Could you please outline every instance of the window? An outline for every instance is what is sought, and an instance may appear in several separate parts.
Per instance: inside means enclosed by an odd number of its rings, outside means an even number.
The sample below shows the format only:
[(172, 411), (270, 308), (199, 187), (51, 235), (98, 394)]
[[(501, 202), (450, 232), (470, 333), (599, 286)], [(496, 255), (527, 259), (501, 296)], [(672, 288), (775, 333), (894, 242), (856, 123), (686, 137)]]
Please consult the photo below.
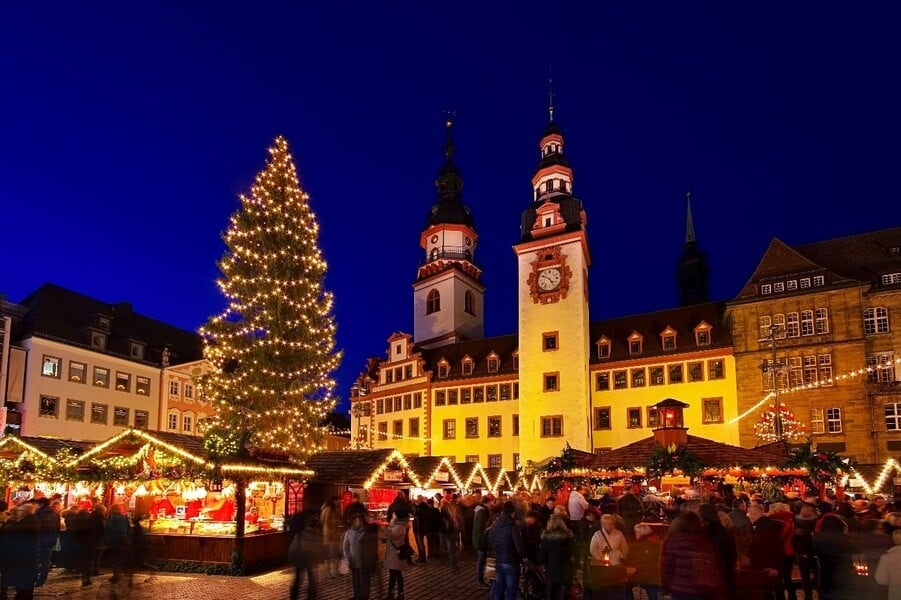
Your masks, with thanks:
[(797, 280), (788, 280), (786, 283), (786, 289), (790, 291), (793, 291), (797, 289), (798, 285), (798, 284)]
[(698, 346), (710, 346), (710, 331), (698, 331), (696, 335), (696, 342)]
[(792, 338), (799, 337), (800, 333), (800, 328), (799, 313), (795, 312), (790, 312), (787, 316), (787, 323), (786, 332), (788, 337)]
[(653, 406), (649, 406), (647, 409), (647, 426), (654, 428), (659, 426), (659, 412), (657, 407)]
[(640, 428), (642, 425), (642, 412), (641, 408), (627, 408), (627, 420), (628, 428)]
[(98, 325), (101, 329), (105, 331), (109, 331), (110, 327), (110, 319), (106, 317), (99, 317), (98, 320)]
[(518, 354), (514, 354), (513, 357), (513, 366), (514, 370), (518, 370), (519, 366), (519, 359)]
[(92, 403), (91, 408), (91, 423), (106, 425), (108, 421), (108, 404)]
[(809, 278), (801, 278), (799, 281), (799, 287), (802, 289), (806, 289), (811, 287), (811, 279)]
[(656, 367), (650, 367), (650, 385), (664, 385), (664, 370), (662, 366)]
[(881, 280), (883, 285), (890, 285), (894, 284), (901, 283), (901, 272), (896, 273), (882, 274)]
[(131, 357), (142, 359), (144, 355), (144, 347), (142, 344), (131, 342)]
[(465, 434), (466, 438), (479, 438), (478, 425), (478, 418), (474, 417), (470, 417), (465, 419)]
[(520, 454), (518, 453), (513, 453), (513, 465), (514, 469), (518, 470), (520, 467)]
[(447, 378), (449, 373), (449, 365), (445, 362), (441, 362), (438, 366), (438, 378)]
[(387, 441), (388, 437), (387, 422), (378, 422), (378, 441)]
[(464, 295), (464, 309), (468, 314), (475, 315), (475, 303), (474, 296), (471, 291), (467, 290)]
[(817, 382), (817, 359), (815, 355), (803, 356), (804, 380), (804, 384), (813, 384)]
[(394, 370), (394, 377), (395, 381), (399, 382), (402, 381), (403, 377), (403, 371), (402, 367), (396, 367)]
[(502, 468), (502, 454), (488, 454), (488, 468)]
[(827, 432), (831, 434), (842, 433), (842, 419), (841, 408), (837, 407), (826, 408), (826, 426)]
[(626, 389), (628, 384), (627, 379), (627, 372), (623, 370), (624, 371), (614, 371), (614, 389)]
[(427, 295), (426, 308), (426, 314), (434, 313), (440, 311), (440, 293), (436, 290), (432, 289)]
[(813, 285), (814, 287), (823, 286), (825, 283), (825, 278), (823, 275), (813, 276)]
[(460, 391), (460, 400), (461, 404), (470, 404), (472, 400), (472, 393), (471, 388), (462, 388)]
[(436, 392), (435, 401), (435, 406), (444, 406), (446, 403), (446, 391), (442, 390)]
[(487, 368), (488, 372), (497, 372), (499, 369), (499, 362), (498, 358), (492, 357), (487, 360)]
[(869, 355), (867, 358), (867, 371), (868, 381), (872, 383), (889, 383), (895, 381), (894, 357), (894, 353), (883, 353), (875, 355)]
[(541, 417), (541, 437), (562, 437), (563, 433), (563, 417), (559, 415), (555, 416), (549, 416)]
[(645, 372), (646, 374), (644, 367), (639, 369), (633, 369), (631, 372), (631, 387), (645, 387)]
[(611, 429), (611, 420), (610, 407), (600, 407), (594, 409), (595, 423), (594, 430), (607, 430)]
[(714, 359), (707, 362), (708, 370), (708, 378), (711, 380), (717, 379), (721, 379), (725, 378), (724, 362), (723, 359)]
[(663, 350), (674, 350), (676, 346), (676, 340), (675, 335), (667, 335), (663, 337)]
[(448, 405), (458, 405), (458, 389), (452, 389), (448, 391)]
[(59, 402), (59, 398), (57, 397), (47, 396), (41, 395), (39, 401), (39, 416), (49, 418), (58, 418)]
[(412, 395), (410, 394), (405, 394), (403, 397), (403, 408), (404, 410), (408, 410), (412, 409)]
[(139, 410), (135, 410), (134, 419), (134, 427), (136, 428), (143, 429), (147, 428), (149, 420), (149, 414), (147, 411)]
[(598, 345), (598, 359), (608, 359), (610, 356), (610, 342), (599, 342)]
[(456, 439), (456, 419), (445, 419), (443, 422), (443, 439)]
[(773, 326), (775, 330), (775, 339), (786, 339), (786, 335), (785, 314), (774, 314), (773, 317)]
[(84, 363), (73, 361), (69, 361), (69, 371), (68, 378), (70, 382), (81, 383), (86, 383), (86, 364)]
[(703, 363), (699, 362), (692, 362), (688, 364), (688, 376), (689, 382), (694, 382), (703, 381)]
[(66, 420), (77, 421), (83, 422), (85, 415), (85, 402), (80, 400), (71, 399), (67, 399), (66, 406)]
[(519, 436), (519, 423), (520, 423), (518, 414), (512, 414), (512, 428), (511, 432), (512, 436)]
[(178, 396), (180, 393), (180, 383), (175, 380), (170, 380), (169, 385), (169, 396)]
[(60, 379), (62, 358), (44, 355), (43, 358), (41, 376)]
[(785, 286), (784, 287), (784, 282), (777, 282), (773, 284), (773, 291), (777, 293), (779, 293), (784, 292)]
[(168, 415), (168, 429), (173, 431), (178, 429), (178, 414), (173, 412)]
[(398, 412), (402, 410), (402, 400), (400, 396), (396, 396), (393, 401), (394, 409), (395, 412)]
[(819, 408), (810, 408), (811, 434), (821, 434), (825, 433), (825, 425), (823, 413), (823, 410)]
[(833, 383), (832, 378), (833, 372), (832, 365), (831, 354), (826, 354), (824, 355), (818, 355), (819, 377), (818, 381), (820, 385), (831, 386)]
[(393, 383), (394, 379), (393, 369), (386, 369), (385, 372), (385, 383), (388, 384)]
[(500, 387), (500, 400), (511, 400), (511, 386), (508, 382), (507, 384), (500, 384), (499, 389)]
[(474, 464), (479, 462), (479, 455), (466, 455), (465, 458), (465, 462), (469, 464)]
[[(136, 376), (136, 385), (135, 390), (137, 394), (146, 396), (150, 396), (150, 378), (140, 376)], [(186, 386), (186, 394), (189, 389), (187, 388), (191, 386)]]
[(547, 332), (542, 334), (542, 351), (554, 351), (558, 349), (558, 332)]
[(789, 357), (789, 384), (790, 388), (797, 388), (803, 385), (803, 378), (802, 357)]
[(681, 364), (669, 365), (668, 370), (669, 380), (670, 384), (677, 383), (681, 383), (683, 380), (683, 365)]
[(763, 340), (769, 338), (771, 332), (772, 320), (770, 316), (760, 316), (759, 319), (759, 339)]
[(408, 420), (409, 436), (412, 438), (419, 438), (420, 433), (419, 426), (419, 418), (411, 418)]
[(121, 391), (130, 392), (131, 388), (131, 375), (127, 373), (119, 372), (117, 370), (116, 377), (116, 390)]
[(824, 308), (817, 308), (815, 311), (815, 327), (817, 335), (829, 334), (828, 310)]
[(488, 437), (501, 437), (501, 416), (489, 416), (487, 421), (488, 425), (488, 429), (487, 434)]
[(629, 345), (630, 354), (634, 355), (635, 354), (640, 354), (642, 351), (642, 344), (641, 340), (630, 340)]
[(130, 409), (122, 407), (114, 407), (113, 416), (113, 425), (120, 427), (127, 427), (129, 423), (129, 417)]
[(604, 372), (596, 374), (596, 391), (610, 390), (609, 372)]
[(484, 387), (479, 386), (473, 388), (473, 403), (480, 403), (484, 402)]
[[(384, 404), (383, 399), (377, 399), (376, 404), (376, 414), (382, 414), (384, 411)], [(443, 392), (438, 392), (438, 394), (443, 394)], [(442, 403), (443, 405), (443, 400)]]
[(762, 284), (760, 288), (761, 294), (766, 295), (771, 293), (772, 292), (772, 288), (771, 284)]
[(888, 309), (884, 307), (878, 307), (874, 308), (869, 308), (864, 311), (864, 330), (865, 334), (869, 335), (885, 333), (889, 333)]
[(416, 392), (413, 396), (413, 407), (414, 409), (418, 409), (422, 407), (422, 393), (420, 392)]
[(519, 396), (519, 384), (520, 383), (516, 382), (513, 385), (513, 398), (518, 400)]
[(193, 427), (193, 417), (189, 415), (185, 415), (183, 418), (183, 425), (182, 430), (185, 432), (191, 432)]
[(413, 376), (413, 365), (406, 365), (404, 368), (404, 378), (407, 379), (411, 379)]
[(715, 397), (713, 398), (702, 398), (702, 423), (707, 424), (720, 423), (724, 423), (723, 406), (723, 401), (722, 397)]
[(193, 394), (193, 385), (191, 384), (185, 383), (184, 388), (184, 397), (187, 399), (192, 399), (194, 395)]
[(559, 391), (559, 372), (552, 373), (545, 373), (543, 376), (543, 391), (547, 392), (550, 391)]
[(462, 361), (462, 371), (463, 375), (471, 375), (473, 372), (473, 364), (474, 364), (472, 360), (467, 358)]
[(394, 420), (392, 424), (392, 434), (394, 439), (399, 439), (403, 437), (403, 427), (402, 429), (403, 421), (401, 420)]
[(91, 332), (91, 346), (95, 348), (101, 349), (105, 349), (106, 345), (106, 336), (104, 333), (96, 332)]
[(886, 403), (884, 407), (886, 429), (890, 431), (901, 431), (901, 403)]

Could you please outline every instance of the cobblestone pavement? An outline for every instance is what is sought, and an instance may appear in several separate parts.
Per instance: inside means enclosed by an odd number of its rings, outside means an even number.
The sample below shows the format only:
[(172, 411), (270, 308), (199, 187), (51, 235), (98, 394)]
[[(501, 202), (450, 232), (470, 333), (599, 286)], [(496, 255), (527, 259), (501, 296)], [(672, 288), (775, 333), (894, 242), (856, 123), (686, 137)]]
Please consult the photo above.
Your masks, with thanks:
[[(293, 569), (283, 569), (246, 577), (212, 576), (196, 574), (156, 573), (143, 572), (135, 575), (131, 587), (124, 580), (114, 585), (110, 583), (110, 573), (93, 578), (91, 587), (82, 588), (78, 575), (64, 573), (60, 568), (52, 572), (45, 586), (36, 589), (35, 598), (65, 598), (69, 600), (193, 600), (197, 599), (250, 600), (286, 600), (293, 575)], [(426, 564), (408, 567), (405, 571), (406, 600), (487, 600), (489, 591), (475, 587), (475, 556), (463, 554), (458, 571), (452, 571), (445, 562), (430, 561)], [(350, 576), (322, 579), (319, 591), (315, 597), (319, 600), (348, 600), (352, 595)], [(387, 591), (387, 571), (382, 568), (381, 591), (377, 581), (373, 582), (372, 600), (383, 600)], [(305, 581), (301, 588), (300, 597), (305, 600), (307, 588)]]

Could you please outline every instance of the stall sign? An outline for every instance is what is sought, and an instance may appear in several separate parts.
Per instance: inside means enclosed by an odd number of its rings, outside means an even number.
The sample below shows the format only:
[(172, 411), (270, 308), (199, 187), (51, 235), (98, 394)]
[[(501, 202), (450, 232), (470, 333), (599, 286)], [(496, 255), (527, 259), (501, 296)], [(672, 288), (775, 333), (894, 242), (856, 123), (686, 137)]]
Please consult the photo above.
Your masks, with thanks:
[(220, 481), (216, 482), (210, 482), (207, 487), (208, 491), (213, 492), (221, 492), (223, 488), (223, 483)]
[(342, 511), (348, 507), (353, 501), (353, 493), (349, 490), (344, 490), (341, 495), (341, 505)]
[(385, 470), (382, 475), (383, 481), (392, 482), (404, 482), (404, 472), (401, 470)]
[(471, 482), (474, 484), (482, 485), (482, 477), (478, 475), (472, 477)]
[(435, 474), (434, 480), (438, 482), (448, 482), (449, 480), (449, 473), (445, 471), (441, 472), (439, 472)]

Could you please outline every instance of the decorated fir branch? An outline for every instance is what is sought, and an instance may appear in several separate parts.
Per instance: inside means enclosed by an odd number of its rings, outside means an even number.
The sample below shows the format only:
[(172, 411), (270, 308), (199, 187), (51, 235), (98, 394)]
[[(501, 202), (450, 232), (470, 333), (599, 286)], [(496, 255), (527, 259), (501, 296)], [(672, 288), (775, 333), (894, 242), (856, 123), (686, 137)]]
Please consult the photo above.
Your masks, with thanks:
[(202, 391), (218, 410), (205, 429), (205, 445), (218, 460), (245, 455), (248, 447), (281, 452), (300, 460), (322, 449), (326, 430), (321, 424), (335, 405), (333, 373), (340, 363), (341, 353), (335, 349), (335, 326), (332, 295), (323, 287), (327, 266), (318, 245), (319, 226), (309, 203), (309, 197), (300, 187), (296, 169), (284, 137), (276, 138), (265, 167), (257, 176), (249, 194), (240, 196), (240, 207), (231, 217), (229, 227), (223, 236), (227, 249), (219, 264), (221, 275), (217, 283), (226, 300), (226, 310), (209, 320), (200, 332), (205, 341), (204, 354), (214, 368), (201, 381)]
[(787, 466), (792, 468), (807, 469), (807, 478), (819, 488), (828, 483), (835, 483), (841, 479), (843, 473), (849, 473), (854, 466), (853, 462), (849, 458), (843, 457), (835, 452), (814, 449), (812, 441), (808, 442), (800, 447), (793, 448)]
[(657, 443), (650, 457), (646, 470), (648, 476), (655, 478), (680, 471), (686, 476), (693, 478), (700, 474), (707, 465), (693, 452), (686, 446), (679, 446), (671, 445), (667, 448)]

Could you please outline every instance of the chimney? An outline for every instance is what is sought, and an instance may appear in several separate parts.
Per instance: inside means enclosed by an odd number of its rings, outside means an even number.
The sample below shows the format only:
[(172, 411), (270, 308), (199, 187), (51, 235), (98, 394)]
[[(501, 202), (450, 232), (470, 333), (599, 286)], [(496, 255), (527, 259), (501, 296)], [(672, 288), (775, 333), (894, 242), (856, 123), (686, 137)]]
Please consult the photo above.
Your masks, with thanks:
[(673, 398), (666, 398), (653, 406), (657, 408), (658, 426), (653, 432), (656, 442), (665, 448), (672, 446), (680, 447), (687, 444), (688, 428), (684, 427), (683, 412), (689, 405)]

